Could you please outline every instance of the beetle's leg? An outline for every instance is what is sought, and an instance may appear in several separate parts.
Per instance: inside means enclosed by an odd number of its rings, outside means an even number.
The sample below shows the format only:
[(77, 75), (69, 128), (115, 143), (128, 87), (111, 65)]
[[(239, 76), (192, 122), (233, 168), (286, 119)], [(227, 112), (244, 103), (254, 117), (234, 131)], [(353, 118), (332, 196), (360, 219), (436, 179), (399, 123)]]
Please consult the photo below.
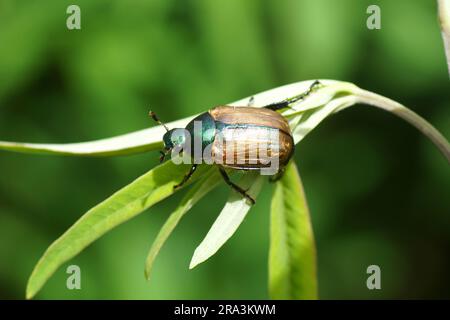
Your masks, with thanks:
[(292, 104), (298, 101), (303, 100), (319, 87), (323, 85), (317, 80), (315, 80), (310, 86), (307, 91), (304, 92), (296, 96), (283, 100), (283, 101), (270, 104), (264, 107), (272, 110), (275, 111), (282, 109), (287, 108)]
[(289, 102), (286, 100), (279, 102), (270, 104), (263, 107), (274, 111), (275, 111), (287, 108), (289, 107)]
[(253, 107), (254, 105), (254, 100), (255, 102), (254, 96), (251, 96), (247, 104), (248, 107)]
[(279, 180), (283, 177), (285, 172), (285, 168), (280, 169), (275, 175), (274, 175), (269, 178), (269, 182), (272, 183), (273, 183)]
[(244, 197), (250, 201), (252, 205), (255, 204), (255, 200), (243, 189), (239, 186), (232, 182), (229, 177), (225, 170), (221, 167), (219, 167), (220, 172), (226, 183), (233, 189), (238, 192)]
[(161, 164), (164, 160), (166, 155), (166, 153), (162, 151), (161, 151), (160, 152), (160, 157), (159, 160)]
[(193, 164), (190, 169), (188, 173), (184, 176), (183, 180), (178, 184), (174, 186), (174, 189), (180, 188), (183, 185), (189, 180), (195, 171), (198, 165), (199, 164)]

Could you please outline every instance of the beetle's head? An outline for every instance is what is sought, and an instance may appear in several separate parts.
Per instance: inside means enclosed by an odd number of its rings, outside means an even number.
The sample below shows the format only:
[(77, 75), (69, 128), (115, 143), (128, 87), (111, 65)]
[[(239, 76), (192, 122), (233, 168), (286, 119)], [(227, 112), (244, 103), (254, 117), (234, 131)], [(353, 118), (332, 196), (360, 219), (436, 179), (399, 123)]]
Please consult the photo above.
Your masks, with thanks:
[(181, 146), (184, 144), (185, 140), (185, 129), (180, 128), (176, 128), (170, 130), (165, 133), (163, 137), (164, 147), (165, 150), (170, 150), (174, 148), (174, 147)]
[(164, 161), (165, 156), (174, 148), (178, 148), (182, 147), (185, 141), (186, 137), (185, 133), (185, 129), (180, 128), (177, 128), (169, 130), (163, 135), (164, 151), (160, 151), (161, 155), (160, 160), (160, 162)]

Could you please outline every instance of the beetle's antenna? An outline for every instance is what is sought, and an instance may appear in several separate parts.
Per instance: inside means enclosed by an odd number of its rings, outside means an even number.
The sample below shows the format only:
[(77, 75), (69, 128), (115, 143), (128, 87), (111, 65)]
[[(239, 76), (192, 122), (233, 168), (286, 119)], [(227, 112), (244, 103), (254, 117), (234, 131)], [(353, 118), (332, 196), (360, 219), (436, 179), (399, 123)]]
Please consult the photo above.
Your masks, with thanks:
[(162, 123), (153, 111), (150, 111), (149, 114), (150, 117), (156, 122), (160, 125), (161, 125), (167, 130), (165, 131), (169, 131), (169, 128), (163, 123)]

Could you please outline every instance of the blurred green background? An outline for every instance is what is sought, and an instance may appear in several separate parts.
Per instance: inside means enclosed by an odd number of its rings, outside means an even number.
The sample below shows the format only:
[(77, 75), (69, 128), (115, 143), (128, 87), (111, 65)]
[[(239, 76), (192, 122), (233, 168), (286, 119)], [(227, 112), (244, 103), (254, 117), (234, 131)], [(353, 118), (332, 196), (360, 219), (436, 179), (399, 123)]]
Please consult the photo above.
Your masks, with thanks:
[[(171, 121), (290, 82), (321, 78), (346, 80), (404, 103), (433, 123), (446, 137), (450, 137), (450, 97), (449, 82), (434, 0), (377, 1), (373, 0), (223, 1), (110, 1), (26, 1), (0, 0), (0, 140), (60, 143), (82, 141), (112, 136), (152, 126), (146, 112), (152, 107), (164, 121)], [(298, 146), (295, 157), (300, 169), (310, 206), (318, 253), (319, 292), (321, 298), (450, 298), (450, 171), (448, 165), (432, 144), (411, 127), (388, 113), (365, 106), (356, 106), (327, 120)], [(166, 299), (267, 298), (267, 265), (271, 184), (266, 186), (257, 203), (232, 239), (210, 260), (189, 272), (188, 265), (195, 248), (203, 238), (225, 202), (229, 189), (224, 185), (210, 194), (186, 216), (158, 257), (151, 282), (144, 281), (143, 268), (146, 254), (158, 230), (182, 196), (182, 192), (107, 234), (58, 271), (38, 295), (39, 299), (120, 299)], [(157, 152), (117, 158), (76, 158), (29, 155), (0, 152), (0, 299), (23, 299), (27, 278), (44, 250), (88, 209), (157, 164)], [(82, 290), (67, 291), (65, 268), (71, 264), (79, 264), (82, 274)], [(369, 291), (366, 287), (366, 269), (371, 263), (381, 266), (382, 290)], [(81, 7), (81, 30), (68, 31), (66, 27), (66, 9), (70, 3)], [(371, 3), (381, 6), (382, 29), (370, 31), (366, 28), (367, 8)]]

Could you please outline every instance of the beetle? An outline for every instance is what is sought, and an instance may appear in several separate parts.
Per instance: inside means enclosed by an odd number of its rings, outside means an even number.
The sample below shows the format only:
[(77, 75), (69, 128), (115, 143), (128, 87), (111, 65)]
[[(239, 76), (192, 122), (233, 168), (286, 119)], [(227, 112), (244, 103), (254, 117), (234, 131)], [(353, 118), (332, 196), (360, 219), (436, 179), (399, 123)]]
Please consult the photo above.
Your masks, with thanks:
[[(195, 149), (194, 141), (200, 141), (202, 153), (209, 146), (212, 159), (216, 163), (225, 182), (233, 189), (254, 204), (255, 200), (243, 188), (231, 181), (227, 173), (226, 168), (238, 170), (261, 170), (269, 165), (262, 160), (261, 154), (268, 154), (272, 157), (278, 157), (279, 165), (277, 172), (273, 174), (273, 181), (282, 176), (285, 167), (294, 153), (294, 140), (287, 119), (276, 111), (289, 108), (292, 104), (304, 99), (322, 84), (316, 80), (311, 85), (308, 90), (300, 94), (282, 101), (270, 104), (260, 108), (253, 106), (253, 96), (247, 106), (217, 106), (199, 115), (186, 125), (185, 129), (180, 128), (170, 129), (160, 121), (153, 111), (149, 114), (155, 122), (163, 126), (167, 132), (163, 135), (164, 149), (161, 153), (160, 162), (164, 161), (165, 156), (175, 148), (188, 149), (193, 160), (195, 155), (191, 151)], [(198, 165), (196, 160), (180, 183), (173, 187), (178, 189), (193, 175)], [(235, 148), (230, 149), (226, 148), (231, 142)], [(186, 135), (190, 135), (190, 150), (188, 147), (189, 142)], [(196, 126), (195, 122), (201, 122), (201, 127)], [(222, 161), (231, 157), (232, 161)], [(244, 161), (236, 161), (237, 157)], [(274, 131), (279, 134), (274, 136)]]

